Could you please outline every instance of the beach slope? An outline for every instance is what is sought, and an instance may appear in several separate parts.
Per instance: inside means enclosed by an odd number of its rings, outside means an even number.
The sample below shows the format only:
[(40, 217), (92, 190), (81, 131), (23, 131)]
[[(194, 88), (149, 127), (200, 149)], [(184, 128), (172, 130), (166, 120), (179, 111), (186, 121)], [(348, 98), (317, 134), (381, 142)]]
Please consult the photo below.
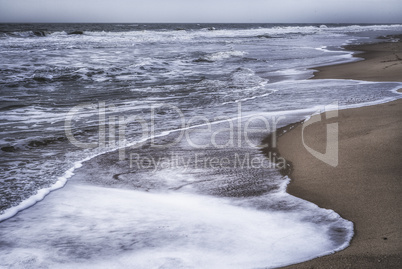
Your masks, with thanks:
[[(402, 216), (402, 99), (388, 103), (374, 106), (339, 111), (338, 117), (311, 124), (304, 131), (305, 144), (317, 151), (324, 153), (326, 142), (326, 124), (337, 122), (339, 127), (339, 164), (334, 168), (311, 155), (304, 146), (302, 140), (302, 124), (282, 136), (278, 139), (278, 149), (281, 155), (293, 164), (292, 180), (288, 187), (288, 193), (312, 202), (323, 208), (333, 209), (344, 218), (353, 221), (355, 226), (355, 235), (349, 247), (337, 253), (284, 268), (402, 268), (402, 226)], [(394, 48), (401, 48), (402, 42), (397, 43), (383, 43), (371, 45), (353, 46), (353, 50), (366, 51), (360, 55), (368, 59), (364, 61), (320, 68), (315, 78), (338, 78), (380, 81), (402, 81), (402, 62)]]

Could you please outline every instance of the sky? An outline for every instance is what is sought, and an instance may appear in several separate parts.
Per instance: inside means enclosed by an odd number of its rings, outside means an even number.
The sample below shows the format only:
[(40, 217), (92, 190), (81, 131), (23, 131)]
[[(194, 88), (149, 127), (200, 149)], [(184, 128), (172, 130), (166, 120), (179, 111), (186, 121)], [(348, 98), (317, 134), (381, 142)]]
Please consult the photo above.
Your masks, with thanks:
[(0, 22), (138, 22), (182, 23), (186, 22), (193, 23), (402, 23), (402, 0), (0, 0)]

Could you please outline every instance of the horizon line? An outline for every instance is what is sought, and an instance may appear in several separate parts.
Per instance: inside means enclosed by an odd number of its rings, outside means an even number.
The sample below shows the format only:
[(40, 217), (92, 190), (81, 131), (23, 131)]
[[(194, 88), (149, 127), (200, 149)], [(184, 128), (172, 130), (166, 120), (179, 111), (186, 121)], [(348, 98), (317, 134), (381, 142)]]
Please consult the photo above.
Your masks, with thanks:
[(0, 20), (0, 24), (402, 24), (402, 20), (401, 22), (26, 22), (22, 21), (18, 22), (1, 22)]

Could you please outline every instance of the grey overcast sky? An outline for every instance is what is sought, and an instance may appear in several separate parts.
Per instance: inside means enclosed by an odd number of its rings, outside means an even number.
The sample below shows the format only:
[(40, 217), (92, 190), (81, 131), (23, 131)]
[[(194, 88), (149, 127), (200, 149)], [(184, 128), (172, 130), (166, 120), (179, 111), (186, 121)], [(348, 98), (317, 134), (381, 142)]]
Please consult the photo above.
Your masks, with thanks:
[(179, 22), (230, 22), (247, 23), (256, 22), (279, 23), (328, 23), (332, 22), (339, 23), (402, 23), (402, 0), (0, 0), (0, 22)]

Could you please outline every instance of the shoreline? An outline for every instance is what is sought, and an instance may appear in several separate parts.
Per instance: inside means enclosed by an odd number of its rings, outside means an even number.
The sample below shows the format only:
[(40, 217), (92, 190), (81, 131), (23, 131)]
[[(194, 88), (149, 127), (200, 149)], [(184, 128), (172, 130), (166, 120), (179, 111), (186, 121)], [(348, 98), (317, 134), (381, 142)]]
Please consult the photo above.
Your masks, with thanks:
[[(355, 52), (353, 55), (354, 58), (362, 58), (360, 61), (315, 67), (311, 69), (315, 70), (314, 75), (311, 79), (346, 79), (370, 81), (375, 81), (402, 82), (402, 35), (390, 36), (387, 43), (386, 41), (379, 43), (355, 45), (347, 45), (343, 47), (346, 50)], [(392, 38), (399, 38), (399, 42), (391, 42)]]
[[(326, 145), (326, 124), (339, 123), (339, 163), (337, 167), (332, 167), (317, 159), (307, 151), (302, 142), (302, 124), (298, 125), (290, 131), (278, 137), (278, 153), (291, 163), (291, 181), (287, 189), (288, 193), (323, 207), (331, 209), (354, 223), (355, 234), (347, 248), (341, 251), (298, 264), (287, 266), (282, 268), (399, 268), (402, 264), (402, 244), (400, 240), (402, 236), (400, 225), (402, 218), (400, 213), (402, 186), (399, 178), (402, 173), (401, 163), (402, 139), (402, 98), (398, 100), (378, 105), (340, 110), (337, 118), (311, 124), (304, 131), (305, 144), (315, 150), (324, 153)], [(365, 59), (361, 61), (314, 68), (317, 70), (313, 79), (349, 79), (373, 81), (395, 81), (402, 82), (402, 54), (394, 51), (402, 51), (402, 42), (392, 42), (346, 46), (348, 50), (363, 51), (354, 55)]]

